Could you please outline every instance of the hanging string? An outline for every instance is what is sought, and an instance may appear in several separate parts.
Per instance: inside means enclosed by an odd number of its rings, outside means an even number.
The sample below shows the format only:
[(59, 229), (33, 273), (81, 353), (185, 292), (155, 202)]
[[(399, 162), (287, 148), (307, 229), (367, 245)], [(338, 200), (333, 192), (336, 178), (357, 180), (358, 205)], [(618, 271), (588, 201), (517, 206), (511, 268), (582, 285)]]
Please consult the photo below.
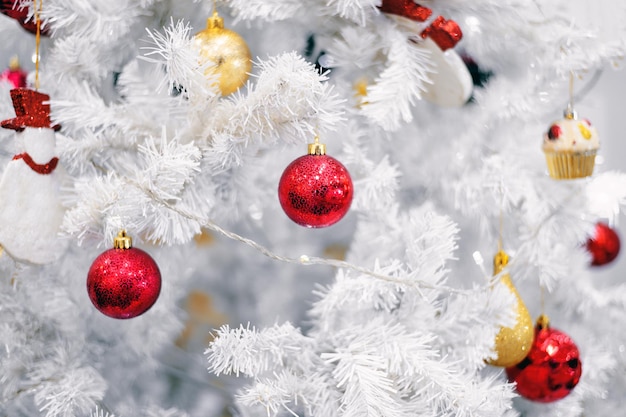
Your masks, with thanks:
[(504, 189), (501, 181), (500, 186), (500, 196), (501, 198), (499, 212), (499, 227), (498, 248), (498, 252), (503, 251), (503, 242), (504, 222), (503, 218), (504, 204)]
[(565, 117), (569, 119), (575, 119), (574, 102), (574, 72), (570, 70), (569, 87), (569, 99), (566, 112)]
[(38, 90), (40, 85), (39, 80), (39, 70), (40, 52), (41, 30), (41, 18), (40, 18), (42, 7), (43, 0), (35, 0), (35, 12), (36, 30), (36, 34), (35, 71), (35, 90)]
[(395, 284), (402, 285), (413, 288), (423, 297), (427, 297), (421, 291), (421, 289), (428, 289), (461, 295), (471, 295), (478, 291), (482, 291), (492, 285), (490, 281), (487, 286), (470, 290), (459, 289), (406, 277), (399, 277), (387, 275), (345, 261), (302, 255), (298, 258), (287, 257), (276, 254), (269, 249), (254, 241), (224, 229), (210, 220), (187, 211), (174, 205), (169, 201), (159, 198), (143, 185), (126, 178), (127, 183), (146, 193), (150, 199), (161, 204), (173, 212), (183, 217), (198, 223), (203, 227), (219, 234), (234, 241), (238, 241), (254, 249), (269, 258), (274, 260), (292, 264), (305, 265), (320, 265), (329, 266), (346, 269), (367, 275), (380, 280)]
[(541, 312), (540, 316), (545, 316), (546, 312), (546, 288), (543, 284), (539, 284), (539, 288), (541, 292), (540, 298), (541, 296), (539, 310)]

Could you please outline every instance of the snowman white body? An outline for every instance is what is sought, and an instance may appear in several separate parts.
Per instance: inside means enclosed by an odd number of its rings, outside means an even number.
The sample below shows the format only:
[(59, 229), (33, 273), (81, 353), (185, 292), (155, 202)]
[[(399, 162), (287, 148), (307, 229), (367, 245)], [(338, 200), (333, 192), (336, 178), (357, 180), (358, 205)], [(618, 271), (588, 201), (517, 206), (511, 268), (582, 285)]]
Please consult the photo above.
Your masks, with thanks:
[[(48, 174), (39, 173), (28, 165), (25, 158), (15, 158), (7, 164), (0, 182), (0, 244), (10, 256), (19, 261), (40, 264), (51, 263), (61, 256), (65, 245), (59, 238), (59, 230), (63, 219), (64, 211), (60, 199), (62, 168), (58, 166)], [(53, 129), (27, 127), (23, 131), (15, 133), (16, 155), (29, 155), (35, 164), (45, 166), (55, 158), (55, 134)]]

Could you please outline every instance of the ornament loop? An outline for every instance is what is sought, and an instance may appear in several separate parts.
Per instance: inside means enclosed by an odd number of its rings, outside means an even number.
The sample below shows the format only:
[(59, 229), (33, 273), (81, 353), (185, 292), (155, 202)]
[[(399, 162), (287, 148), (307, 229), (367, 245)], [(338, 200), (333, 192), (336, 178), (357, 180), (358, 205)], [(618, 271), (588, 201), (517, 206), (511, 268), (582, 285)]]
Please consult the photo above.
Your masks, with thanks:
[(114, 239), (114, 249), (130, 249), (132, 246), (132, 239), (131, 237), (127, 235), (126, 230), (121, 230), (118, 234)]
[(10, 58), (9, 65), (9, 69), (12, 71), (16, 71), (21, 69), (21, 68), (18, 56), (13, 56)]

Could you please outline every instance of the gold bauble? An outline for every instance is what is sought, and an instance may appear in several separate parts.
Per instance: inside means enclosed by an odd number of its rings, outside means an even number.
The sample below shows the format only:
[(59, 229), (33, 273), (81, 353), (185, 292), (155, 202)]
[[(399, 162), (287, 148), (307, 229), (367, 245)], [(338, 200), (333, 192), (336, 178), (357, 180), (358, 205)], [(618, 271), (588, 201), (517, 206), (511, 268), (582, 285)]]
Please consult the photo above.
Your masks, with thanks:
[(230, 94), (239, 89), (247, 80), (252, 67), (251, 55), (248, 47), (243, 38), (235, 32), (224, 28), (223, 19), (215, 12), (207, 21), (207, 28), (194, 35), (194, 45), (198, 50), (203, 63), (209, 64), (205, 72), (206, 75), (215, 76), (219, 79), (218, 86), (223, 96)]
[[(507, 286), (517, 299), (516, 310), (516, 323), (513, 328), (507, 327), (502, 327), (496, 337), (495, 346), (495, 350), (497, 354), (497, 358), (486, 362), (491, 365), (503, 367), (508, 367), (516, 365), (524, 359), (528, 354), (534, 339), (534, 326), (529, 312), (515, 287), (512, 282), (509, 274), (503, 274), (500, 280), (503, 284)], [(508, 263), (508, 255), (503, 251), (499, 251), (494, 258), (494, 275), (500, 273)]]

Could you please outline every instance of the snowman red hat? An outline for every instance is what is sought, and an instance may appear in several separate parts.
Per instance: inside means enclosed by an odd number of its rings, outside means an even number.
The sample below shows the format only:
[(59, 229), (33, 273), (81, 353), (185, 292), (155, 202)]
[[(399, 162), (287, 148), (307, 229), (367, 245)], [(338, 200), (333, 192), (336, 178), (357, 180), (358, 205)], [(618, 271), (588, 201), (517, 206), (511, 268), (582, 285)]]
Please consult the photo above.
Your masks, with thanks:
[(15, 118), (2, 121), (0, 124), (3, 128), (18, 131), (23, 131), (26, 127), (39, 128), (50, 128), (58, 131), (62, 126), (51, 124), (50, 115), (49, 95), (33, 90), (26, 88), (18, 88), (10, 91), (11, 96), (16, 115)]

